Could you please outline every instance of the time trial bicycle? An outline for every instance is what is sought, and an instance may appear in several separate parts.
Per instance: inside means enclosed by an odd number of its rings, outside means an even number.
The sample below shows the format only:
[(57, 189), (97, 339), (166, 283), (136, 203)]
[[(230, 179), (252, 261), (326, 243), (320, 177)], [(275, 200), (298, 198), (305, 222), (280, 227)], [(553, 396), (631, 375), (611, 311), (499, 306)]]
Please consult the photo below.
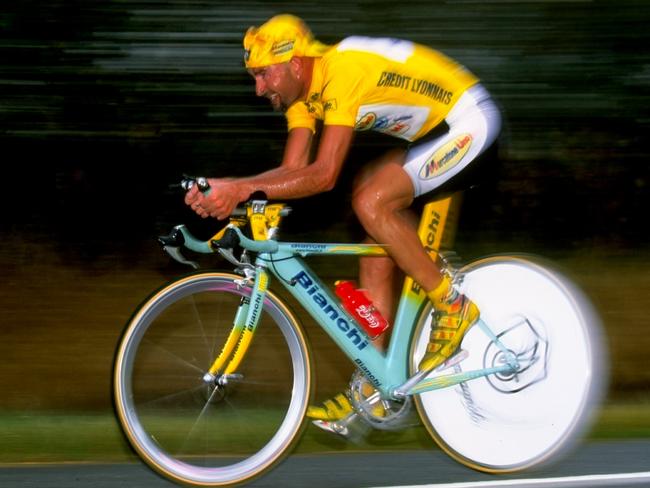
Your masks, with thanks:
[[(236, 211), (229, 224), (210, 240), (198, 241), (182, 224), (160, 240), (166, 251), (178, 261), (197, 267), (181, 253), (182, 247), (200, 253), (218, 253), (235, 266), (235, 273), (199, 270), (165, 285), (142, 303), (128, 322), (118, 347), (114, 369), (114, 394), (117, 416), (132, 447), (151, 468), (176, 482), (199, 486), (225, 486), (249, 481), (276, 465), (292, 448), (306, 425), (305, 413), (314, 391), (312, 354), (303, 328), (283, 300), (268, 288), (272, 277), (280, 282), (346, 354), (357, 369), (349, 384), (354, 413), (330, 427), (345, 435), (354, 421), (382, 429), (403, 429), (415, 403), (417, 414), (432, 437), (447, 454), (471, 468), (498, 474), (525, 469), (551, 458), (576, 439), (601, 395), (605, 358), (600, 341), (599, 318), (585, 296), (567, 279), (547, 266), (520, 256), (493, 256), (459, 267), (441, 252), (454, 208), (453, 195), (425, 204), (417, 233), (431, 258), (440, 260), (456, 286), (480, 307), (481, 317), (464, 338), (458, 353), (434, 371), (418, 371), (419, 361), (424, 354), (435, 313), (423, 290), (410, 277), (405, 278), (389, 345), (384, 353), (374, 348), (353, 316), (348, 314), (329, 288), (302, 259), (307, 256), (385, 256), (386, 248), (376, 245), (278, 241), (280, 222), (291, 211), (285, 204), (254, 200)], [(182, 183), (186, 189), (205, 180), (187, 179)]]

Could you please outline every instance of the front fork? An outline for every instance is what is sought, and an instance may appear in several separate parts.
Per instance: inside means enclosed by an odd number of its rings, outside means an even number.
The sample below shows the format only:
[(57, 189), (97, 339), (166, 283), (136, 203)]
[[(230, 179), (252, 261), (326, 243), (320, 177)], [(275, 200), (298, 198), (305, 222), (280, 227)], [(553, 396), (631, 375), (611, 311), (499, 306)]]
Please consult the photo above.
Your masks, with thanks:
[[(257, 267), (250, 297), (243, 296), (241, 300), (234, 318), (232, 329), (221, 351), (203, 378), (204, 382), (210, 384), (217, 383), (223, 385), (230, 379), (239, 377), (236, 372), (251, 343), (262, 313), (266, 293), (268, 289), (269, 277), (265, 269)], [(241, 286), (246, 286), (244, 280)]]

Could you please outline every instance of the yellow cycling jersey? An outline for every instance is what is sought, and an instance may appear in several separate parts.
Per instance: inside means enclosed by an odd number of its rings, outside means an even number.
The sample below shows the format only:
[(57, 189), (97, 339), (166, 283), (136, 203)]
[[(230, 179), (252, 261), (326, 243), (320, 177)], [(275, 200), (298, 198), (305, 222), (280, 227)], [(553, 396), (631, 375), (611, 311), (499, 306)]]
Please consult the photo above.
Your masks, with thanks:
[(333, 47), (320, 58), (315, 58), (312, 80), (307, 100), (294, 103), (286, 112), (288, 128), (306, 127), (315, 130), (317, 120), (322, 120), (325, 125), (341, 125), (354, 127), (356, 131), (374, 130), (411, 141), (417, 140), (441, 122), (464, 91), (478, 82), (477, 78), (463, 67), (439, 52), (408, 41), (384, 38), (349, 37)]

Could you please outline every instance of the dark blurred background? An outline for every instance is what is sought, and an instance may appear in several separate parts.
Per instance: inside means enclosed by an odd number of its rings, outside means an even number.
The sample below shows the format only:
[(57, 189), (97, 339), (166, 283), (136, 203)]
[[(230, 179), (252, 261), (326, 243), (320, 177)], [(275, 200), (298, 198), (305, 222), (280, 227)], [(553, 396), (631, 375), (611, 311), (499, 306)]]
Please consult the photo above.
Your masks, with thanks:
[[(248, 26), (257, 25), (276, 13), (291, 12), (304, 18), (321, 41), (332, 43), (352, 34), (406, 38), (438, 48), (475, 71), (503, 109), (504, 126), (492, 179), (467, 195), (458, 235), (458, 250), (466, 257), (509, 250), (540, 253), (559, 260), (587, 290), (603, 313), (613, 358), (612, 395), (650, 392), (650, 375), (644, 362), (648, 345), (649, 237), (650, 170), (647, 132), (650, 127), (650, 3), (644, 0), (579, 1), (549, 0), (514, 2), (504, 0), (273, 2), (249, 1), (25, 0), (3, 3), (0, 13), (0, 76), (1, 224), (0, 352), (4, 360), (0, 381), (6, 394), (0, 403), (3, 409), (83, 409), (109, 406), (110, 363), (117, 338), (132, 309), (155, 287), (184, 271), (159, 252), (154, 237), (183, 221), (201, 236), (220, 225), (194, 218), (182, 205), (182, 195), (167, 188), (184, 174), (245, 175), (273, 167), (281, 157), (285, 133), (284, 120), (254, 95), (253, 82), (243, 68), (241, 38)], [(338, 191), (305, 200), (287, 223), (286, 237), (307, 238), (315, 231), (330, 240), (359, 238), (348, 204), (349, 179), (359, 165), (394, 142), (366, 135), (359, 137)]]

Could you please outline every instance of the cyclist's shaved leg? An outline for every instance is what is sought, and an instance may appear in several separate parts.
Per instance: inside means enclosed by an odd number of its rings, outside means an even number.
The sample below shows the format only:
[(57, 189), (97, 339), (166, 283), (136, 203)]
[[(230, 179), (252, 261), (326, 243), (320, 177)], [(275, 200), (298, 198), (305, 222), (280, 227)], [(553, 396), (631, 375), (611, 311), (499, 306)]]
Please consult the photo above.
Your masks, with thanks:
[[(395, 311), (396, 295), (399, 291), (400, 282), (403, 277), (402, 271), (396, 264), (392, 257), (361, 257), (359, 265), (359, 276), (361, 287), (367, 290), (373, 303), (384, 317), (392, 323), (393, 316)], [(358, 174), (355, 180), (353, 195), (355, 199), (371, 188), (378, 172), (384, 171), (385, 167), (403, 159), (403, 151), (396, 150), (387, 153), (378, 159), (366, 165)], [(418, 218), (410, 209), (406, 208), (402, 210), (398, 210), (400, 219), (410, 227), (413, 234), (417, 231)], [(382, 349), (385, 345), (390, 334), (386, 333), (372, 341), (376, 348)], [(364, 242), (368, 243), (384, 242), (368, 236)], [(412, 192), (410, 185), (406, 188)]]
[[(386, 318), (392, 325), (396, 299), (397, 284), (402, 274), (391, 257), (361, 257), (359, 263), (359, 279), (361, 288), (366, 289), (373, 304), (385, 319)], [(390, 329), (372, 341), (373, 345), (379, 349), (383, 349), (390, 334)], [(372, 239), (368, 238), (363, 242), (371, 244), (377, 243)]]
[[(432, 328), (430, 340), (424, 356), (420, 362), (419, 369), (424, 370), (436, 368), (456, 352), (465, 333), (479, 318), (479, 310), (473, 302), (454, 290), (448, 277), (443, 278), (439, 269), (426, 253), (415, 230), (403, 211), (411, 205), (413, 198), (413, 186), (410, 178), (401, 166), (405, 155), (399, 152), (391, 152), (393, 160), (383, 165), (354, 190), (353, 207), (366, 232), (375, 240), (389, 245), (389, 253), (400, 268), (422, 286), (433, 303), (437, 316), (436, 325)], [(374, 283), (368, 283), (368, 287), (372, 295), (375, 288)]]
[[(353, 195), (353, 208), (365, 230), (374, 240), (388, 245), (390, 255), (401, 269), (415, 280), (427, 291), (435, 290), (441, 282), (442, 278), (440, 271), (424, 250), (409, 214), (405, 211), (413, 203), (413, 186), (409, 177), (402, 167), (404, 156), (404, 151), (392, 151), (383, 158), (383, 164), (370, 174), (365, 177), (355, 189)], [(375, 284), (368, 283), (364, 285), (373, 293)]]

